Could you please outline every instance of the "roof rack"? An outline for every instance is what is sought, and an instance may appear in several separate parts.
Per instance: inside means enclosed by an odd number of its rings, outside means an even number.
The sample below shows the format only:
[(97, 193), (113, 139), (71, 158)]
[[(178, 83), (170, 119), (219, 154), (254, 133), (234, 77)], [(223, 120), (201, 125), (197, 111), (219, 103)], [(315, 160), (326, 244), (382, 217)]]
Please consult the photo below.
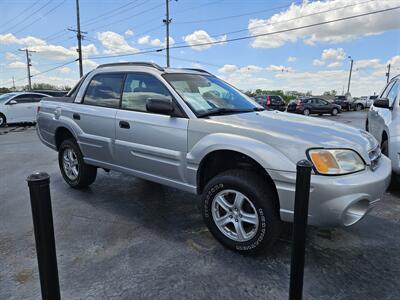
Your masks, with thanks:
[(164, 71), (164, 68), (154, 63), (146, 62), (122, 62), (118, 63), (111, 63), (99, 65), (97, 68), (109, 67), (120, 66), (142, 66), (151, 67), (155, 68), (160, 71)]
[(184, 68), (182, 69), (196, 71), (205, 73), (210, 74), (208, 71), (202, 69), (196, 68)]

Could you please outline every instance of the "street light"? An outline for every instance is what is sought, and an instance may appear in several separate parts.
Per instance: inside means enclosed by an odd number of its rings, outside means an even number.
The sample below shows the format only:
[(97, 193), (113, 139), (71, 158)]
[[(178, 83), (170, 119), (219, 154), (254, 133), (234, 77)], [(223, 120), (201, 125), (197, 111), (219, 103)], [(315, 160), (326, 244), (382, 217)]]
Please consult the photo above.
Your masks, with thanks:
[(350, 86), (352, 71), (353, 65), (353, 61), (354, 61), (351, 56), (348, 56), (348, 58), (349, 58), (351, 62), (349, 74), (348, 83), (347, 91), (346, 95), (349, 95), (350, 93)]

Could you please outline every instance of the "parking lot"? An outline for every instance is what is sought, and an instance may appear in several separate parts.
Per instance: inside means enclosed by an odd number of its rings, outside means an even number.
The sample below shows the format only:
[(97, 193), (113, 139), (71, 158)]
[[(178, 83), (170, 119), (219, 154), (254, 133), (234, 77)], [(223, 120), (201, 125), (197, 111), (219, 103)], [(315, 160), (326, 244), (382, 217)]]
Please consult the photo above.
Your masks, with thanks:
[[(199, 209), (197, 196), (136, 178), (112, 172), (99, 171), (96, 182), (87, 190), (73, 190), (64, 182), (58, 169), (57, 154), (39, 142), (34, 127), (17, 127), (0, 128), (0, 262), (0, 299), (40, 299), (40, 289), (28, 189), (25, 179), (32, 172), (38, 170), (49, 172), (51, 179), (51, 189), (61, 293), (62, 299), (171, 299), (284, 299), (288, 297), (291, 245), (291, 227), (287, 224), (280, 240), (271, 252), (259, 257), (246, 257), (223, 248), (210, 234), (203, 223)], [(361, 222), (350, 228), (309, 228), (306, 255), (304, 294), (306, 299), (398, 299), (400, 294), (400, 191), (392, 190), (385, 194), (377, 208)], [(335, 117), (327, 116), (323, 117), (364, 129), (365, 112), (346, 112)]]

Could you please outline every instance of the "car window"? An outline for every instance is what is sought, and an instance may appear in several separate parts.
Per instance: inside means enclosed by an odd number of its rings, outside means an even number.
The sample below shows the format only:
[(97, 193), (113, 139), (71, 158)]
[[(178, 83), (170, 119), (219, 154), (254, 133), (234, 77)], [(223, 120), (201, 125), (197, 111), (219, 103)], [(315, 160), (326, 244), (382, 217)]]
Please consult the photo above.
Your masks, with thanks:
[(122, 86), (125, 75), (123, 74), (98, 74), (93, 77), (90, 82), (83, 100), (83, 104), (98, 106), (106, 107), (115, 108), (119, 107), (120, 98), (121, 94)]
[(29, 103), (33, 102), (33, 98), (29, 96), (32, 96), (28, 94), (21, 94), (23, 95), (19, 95), (13, 98), (13, 100), (14, 100), (19, 104), (25, 103)]
[(387, 97), (389, 100), (389, 106), (392, 106), (393, 104), (396, 100), (399, 92), (400, 81), (398, 80), (396, 80), (389, 92), (387, 96)]
[(133, 110), (138, 111), (147, 111), (146, 107), (146, 103), (147, 99), (152, 98), (160, 99), (161, 98), (166, 98), (172, 100), (172, 96), (163, 84), (155, 77), (151, 75), (147, 74), (128, 74), (125, 83), (122, 97), (121, 108)]
[(39, 102), (42, 98), (46, 98), (47, 96), (35, 94), (29, 94), (29, 98), (30, 97), (32, 98), (32, 102)]
[(265, 105), (263, 104), (267, 101), (265, 101), (265, 97), (259, 96), (257, 97), (255, 97), (256, 102), (262, 105)]
[(326, 101), (327, 100), (321, 99), (317, 99), (320, 105), (327, 105), (330, 103)]
[(381, 95), (380, 98), (387, 98), (387, 96), (390, 90), (394, 83), (394, 81), (391, 82), (386, 86)]

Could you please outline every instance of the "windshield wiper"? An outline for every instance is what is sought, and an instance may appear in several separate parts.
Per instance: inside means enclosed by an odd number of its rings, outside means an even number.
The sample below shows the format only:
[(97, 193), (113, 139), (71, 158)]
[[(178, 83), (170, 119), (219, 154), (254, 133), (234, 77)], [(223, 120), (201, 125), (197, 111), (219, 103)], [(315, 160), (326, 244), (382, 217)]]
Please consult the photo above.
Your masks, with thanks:
[(255, 110), (253, 109), (237, 109), (223, 108), (219, 108), (217, 109), (208, 111), (197, 115), (199, 118), (204, 117), (206, 117), (214, 115), (221, 115), (228, 114), (241, 113), (252, 112)]

